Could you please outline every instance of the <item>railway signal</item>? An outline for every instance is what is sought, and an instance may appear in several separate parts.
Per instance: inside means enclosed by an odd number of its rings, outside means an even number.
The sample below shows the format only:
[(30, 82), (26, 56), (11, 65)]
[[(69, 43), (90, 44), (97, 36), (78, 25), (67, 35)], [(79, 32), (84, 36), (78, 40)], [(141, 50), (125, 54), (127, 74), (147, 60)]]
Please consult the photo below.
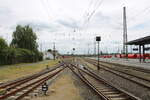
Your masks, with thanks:
[(42, 85), (42, 90), (44, 93), (45, 96), (46, 94), (46, 93), (48, 90), (48, 86), (46, 82)]
[(96, 40), (98, 43), (98, 61), (97, 70), (101, 69), (100, 68), (99, 61), (99, 42), (101, 41), (101, 37), (100, 36), (96, 36)]

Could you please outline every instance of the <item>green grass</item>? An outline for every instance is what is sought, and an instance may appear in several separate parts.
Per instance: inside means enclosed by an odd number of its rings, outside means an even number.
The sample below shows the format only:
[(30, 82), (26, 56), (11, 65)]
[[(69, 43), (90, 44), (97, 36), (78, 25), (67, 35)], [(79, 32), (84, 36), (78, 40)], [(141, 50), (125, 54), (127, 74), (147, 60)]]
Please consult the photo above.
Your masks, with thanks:
[(18, 64), (3, 66), (0, 67), (0, 82), (4, 82), (6, 81), (15, 79), (21, 77), (28, 75), (30, 75), (38, 72), (41, 71), (41, 70), (46, 68), (46, 64), (47, 65), (50, 67), (56, 65), (58, 62), (58, 60), (55, 61), (51, 60), (46, 60), (48, 61), (44, 61), (35, 63), (26, 63)]

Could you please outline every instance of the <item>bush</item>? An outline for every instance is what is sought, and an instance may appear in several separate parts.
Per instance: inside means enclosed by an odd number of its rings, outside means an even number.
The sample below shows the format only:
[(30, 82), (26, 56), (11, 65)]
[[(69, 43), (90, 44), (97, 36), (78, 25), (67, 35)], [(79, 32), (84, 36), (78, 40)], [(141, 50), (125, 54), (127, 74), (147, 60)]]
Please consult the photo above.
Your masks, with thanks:
[(42, 61), (43, 59), (43, 54), (37, 50), (32, 51), (28, 49), (18, 48), (12, 48), (15, 46), (11, 47), (8, 47), (7, 43), (6, 42), (3, 38), (0, 37), (0, 65), (10, 64), (23, 63), (21, 62), (25, 63), (23, 62), (27, 63), (32, 62)]
[(43, 60), (43, 53), (41, 52), (39, 52), (39, 55), (38, 60), (41, 61)]
[(31, 51), (26, 49), (22, 49), (18, 48), (17, 51), (17, 59), (16, 59), (18, 63), (21, 62), (33, 62), (32, 58), (34, 57), (32, 57), (33, 55)]
[(50, 60), (50, 58), (48, 57), (46, 57), (46, 60)]
[(0, 54), (0, 65), (8, 64), (12, 64), (24, 62), (27, 63), (31, 62), (42, 61), (43, 59), (43, 54), (40, 52), (36, 52), (25, 49), (17, 48), (5, 48)]
[(6, 42), (3, 38), (0, 37), (0, 65), (6, 62), (4, 62), (5, 60), (5, 56), (3, 52), (4, 49), (8, 47), (7, 43)]
[(1, 60), (1, 64), (11, 64), (15, 63), (16, 55), (17, 51), (16, 53), (16, 49), (12, 48), (7, 48), (2, 50), (2, 54), (0, 56)]

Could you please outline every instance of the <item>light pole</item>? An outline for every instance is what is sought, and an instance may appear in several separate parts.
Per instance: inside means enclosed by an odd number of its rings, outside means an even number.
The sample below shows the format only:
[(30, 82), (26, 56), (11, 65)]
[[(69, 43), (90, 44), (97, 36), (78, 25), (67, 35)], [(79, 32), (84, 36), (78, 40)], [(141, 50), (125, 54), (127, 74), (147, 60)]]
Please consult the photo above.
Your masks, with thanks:
[(53, 50), (53, 55), (55, 61), (56, 55), (55, 45), (55, 41), (54, 43)]
[(73, 48), (73, 56), (74, 54), (75, 48)]
[(96, 40), (98, 43), (98, 61), (97, 70), (101, 69), (100, 68), (99, 61), (99, 42), (101, 41), (101, 37), (100, 36), (96, 36)]
[(75, 57), (74, 53), (75, 49), (76, 48), (73, 48), (73, 60), (75, 60), (74, 56)]

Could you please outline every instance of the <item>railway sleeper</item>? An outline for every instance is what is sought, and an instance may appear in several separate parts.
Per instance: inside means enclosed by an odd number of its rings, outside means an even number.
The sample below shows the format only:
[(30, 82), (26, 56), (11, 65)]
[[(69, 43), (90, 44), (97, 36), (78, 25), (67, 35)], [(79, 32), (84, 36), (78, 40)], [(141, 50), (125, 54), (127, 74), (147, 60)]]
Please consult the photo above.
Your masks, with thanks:
[(7, 100), (16, 100), (17, 98), (17, 96), (11, 96), (6, 99)]
[(116, 98), (111, 98), (111, 100), (129, 100), (131, 99), (120, 97)]
[(119, 94), (119, 92), (115, 91), (104, 91), (103, 93), (107, 95), (108, 94)]
[(107, 88), (96, 88), (102, 92), (106, 92), (115, 91), (113, 89)]
[(118, 94), (107, 94), (107, 97), (111, 98), (124, 97), (126, 96), (122, 93)]
[(25, 96), (22, 100), (30, 100), (31, 98), (29, 96)]

